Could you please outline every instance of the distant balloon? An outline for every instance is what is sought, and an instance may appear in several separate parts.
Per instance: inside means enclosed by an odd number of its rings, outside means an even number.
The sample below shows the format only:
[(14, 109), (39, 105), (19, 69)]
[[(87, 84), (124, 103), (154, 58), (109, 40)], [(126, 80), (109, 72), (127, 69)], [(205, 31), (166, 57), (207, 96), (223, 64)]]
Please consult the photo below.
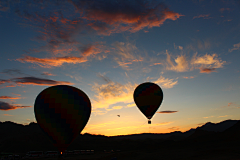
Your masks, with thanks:
[(35, 101), (34, 108), (35, 115), (37, 122), (46, 135), (47, 135), (54, 146), (58, 148), (59, 152), (63, 153), (72, 142), (80, 133), (88, 122), (91, 112), (91, 103), (87, 95), (82, 91), (74, 87), (65, 85), (56, 85), (58, 86), (53, 86), (46, 89), (41, 92), (37, 97)]
[(151, 122), (150, 120), (158, 109), (162, 102), (163, 98), (163, 94), (162, 90), (157, 84), (149, 82), (145, 82), (136, 87), (133, 97), (136, 104), (140, 111), (149, 119), (148, 123), (151, 124)]

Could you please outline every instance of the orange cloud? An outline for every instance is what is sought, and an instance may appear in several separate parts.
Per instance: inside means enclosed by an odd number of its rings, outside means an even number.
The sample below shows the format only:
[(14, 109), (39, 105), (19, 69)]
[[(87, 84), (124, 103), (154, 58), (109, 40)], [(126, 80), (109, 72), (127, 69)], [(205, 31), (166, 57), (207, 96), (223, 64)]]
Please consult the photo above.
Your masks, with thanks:
[(229, 52), (231, 52), (235, 50), (240, 50), (240, 42), (236, 44), (234, 44), (232, 49), (229, 49)]
[(2, 115), (7, 116), (12, 116), (14, 115), (4, 114)]
[(4, 86), (7, 87), (17, 87), (14, 85), (6, 85), (8, 86)]
[(12, 105), (8, 103), (0, 101), (0, 110), (4, 110), (4, 111), (17, 109), (22, 108), (27, 108), (32, 106), (20, 106)]
[(41, 75), (54, 76), (55, 76), (55, 75), (48, 72), (43, 72)]
[(16, 59), (19, 61), (24, 63), (26, 62), (39, 64), (38, 65), (45, 68), (58, 67), (62, 66), (63, 63), (73, 63), (73, 64), (86, 62), (88, 60), (82, 57), (61, 57), (45, 58), (38, 58), (27, 56), (26, 56), (23, 58)]
[[(95, 55), (99, 53), (103, 52), (104, 45), (103, 47), (103, 45), (95, 44), (96, 45), (90, 44), (92, 45), (87, 45), (83, 47), (81, 47), (81, 51), (83, 56), (86, 57), (93, 55)], [(108, 52), (107, 50), (106, 52)]]
[[(111, 106), (113, 105), (116, 105), (117, 106), (113, 109), (121, 108), (117, 104), (117, 103), (121, 102), (125, 104), (134, 103), (133, 100), (132, 93), (135, 88), (138, 85), (136, 84), (128, 83), (124, 85), (117, 82), (114, 82), (112, 81), (108, 78), (102, 75), (98, 77), (100, 77), (107, 83), (105, 84), (101, 84), (95, 83), (92, 85), (92, 89), (95, 93), (95, 95), (92, 101), (93, 110), (96, 111), (95, 114), (105, 114), (108, 109), (112, 110)], [(99, 109), (103, 109), (105, 111), (103, 111)]]
[(162, 63), (155, 63), (153, 64), (149, 66), (159, 65), (162, 65)]
[(182, 78), (189, 79), (193, 79), (194, 77), (195, 76), (191, 76), (189, 77), (184, 77)]
[(218, 68), (222, 68), (223, 66), (226, 62), (227, 61), (223, 61), (219, 58), (216, 58), (219, 56), (216, 54), (209, 55), (207, 54), (203, 56), (197, 56), (197, 52), (193, 57), (191, 61), (191, 64), (196, 68), (200, 69), (200, 73), (206, 73), (215, 72), (215, 69)]
[(173, 86), (178, 84), (178, 82), (176, 79), (174, 82), (174, 79), (169, 79), (162, 76), (161, 76), (155, 81), (153, 82), (157, 84), (158, 84), (163, 88), (172, 88)]
[(136, 62), (140, 62), (144, 60), (143, 59), (139, 54), (136, 54), (138, 50), (136, 46), (134, 44), (121, 42), (116, 42), (112, 44), (115, 48), (115, 50), (116, 56), (114, 58), (116, 62), (117, 62), (119, 66), (126, 70), (130, 70), (132, 69), (128, 66)]
[(11, 81), (7, 80), (0, 80), (0, 85), (5, 83), (9, 83)]
[(0, 96), (0, 99), (22, 99), (20, 97), (16, 97), (4, 96)]
[(233, 103), (232, 102), (228, 103), (227, 107), (228, 106), (229, 107), (236, 104)]
[(185, 56), (184, 55), (176, 56), (178, 57), (174, 60), (175, 62), (176, 63), (172, 62), (171, 57), (167, 50), (166, 49), (167, 59), (167, 65), (166, 69), (169, 70), (170, 70), (178, 72), (185, 72), (189, 69), (188, 64), (188, 62)]

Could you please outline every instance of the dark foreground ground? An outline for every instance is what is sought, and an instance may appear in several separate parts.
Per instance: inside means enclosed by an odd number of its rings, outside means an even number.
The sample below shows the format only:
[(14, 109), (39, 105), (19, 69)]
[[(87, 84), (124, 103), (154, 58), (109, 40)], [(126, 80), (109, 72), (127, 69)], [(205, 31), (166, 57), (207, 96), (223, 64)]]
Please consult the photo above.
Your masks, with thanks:
[[(221, 141), (210, 144), (205, 142), (189, 142), (184, 144), (180, 142), (175, 142), (169, 141), (169, 143), (164, 142), (163, 144), (159, 144), (158, 143), (159, 147), (155, 146), (147, 146), (147, 145), (143, 148), (139, 150), (134, 150), (134, 149), (127, 151), (122, 151), (114, 153), (110, 153), (98, 152), (92, 155), (78, 155), (66, 156), (62, 159), (69, 160), (240, 160), (240, 143), (236, 141), (228, 142), (224, 143)], [(56, 157), (54, 158), (34, 158), (34, 160), (55, 160), (60, 159)], [(30, 157), (29, 160), (33, 160)]]
[[(209, 130), (203, 130), (203, 127), (188, 131), (184, 133), (177, 132), (167, 135), (144, 134), (129, 136), (121, 136), (109, 137), (98, 135), (92, 135), (88, 134), (80, 135), (68, 148), (69, 151), (78, 150), (94, 150), (94, 154), (90, 155), (69, 155), (64, 157), (65, 160), (240, 160), (240, 120), (237, 123), (221, 132), (217, 132)], [(0, 135), (0, 152), (17, 154), (23, 156), (30, 151), (53, 151), (57, 149), (47, 140), (45, 135), (41, 132), (36, 124), (32, 124), (22, 129), (17, 128), (12, 123), (10, 128), (8, 123), (5, 128), (3, 126)], [(28, 160), (56, 160), (60, 158), (28, 158)], [(118, 152), (113, 152), (105, 153), (104, 150), (111, 151), (109, 150), (120, 151)], [(226, 121), (220, 125), (226, 124)], [(166, 138), (157, 138), (164, 136)]]

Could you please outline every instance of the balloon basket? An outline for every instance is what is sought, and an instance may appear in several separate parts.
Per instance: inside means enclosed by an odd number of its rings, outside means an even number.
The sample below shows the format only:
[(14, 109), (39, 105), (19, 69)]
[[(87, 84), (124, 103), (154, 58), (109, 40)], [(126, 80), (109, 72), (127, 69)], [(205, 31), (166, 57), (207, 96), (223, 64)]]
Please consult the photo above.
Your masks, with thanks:
[(149, 119), (148, 124), (151, 124), (151, 120), (150, 121)]

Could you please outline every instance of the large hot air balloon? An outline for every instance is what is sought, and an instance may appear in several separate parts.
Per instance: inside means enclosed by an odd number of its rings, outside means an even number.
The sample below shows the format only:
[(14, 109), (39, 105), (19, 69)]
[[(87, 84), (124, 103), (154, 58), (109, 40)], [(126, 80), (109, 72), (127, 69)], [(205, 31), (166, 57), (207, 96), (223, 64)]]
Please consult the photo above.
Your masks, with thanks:
[(156, 84), (149, 82), (145, 82), (136, 87), (133, 97), (136, 104), (140, 111), (149, 119), (148, 123), (151, 124), (151, 119), (155, 113), (158, 109), (162, 102), (163, 98), (163, 93), (160, 87)]
[(65, 85), (56, 85), (58, 86), (53, 86), (43, 90), (37, 97), (35, 101), (34, 108), (35, 115), (37, 122), (42, 130), (47, 135), (54, 146), (58, 148), (59, 152), (62, 154), (71, 143), (80, 133), (88, 122), (91, 112), (91, 104), (89, 99), (87, 95), (82, 91), (74, 87)]

